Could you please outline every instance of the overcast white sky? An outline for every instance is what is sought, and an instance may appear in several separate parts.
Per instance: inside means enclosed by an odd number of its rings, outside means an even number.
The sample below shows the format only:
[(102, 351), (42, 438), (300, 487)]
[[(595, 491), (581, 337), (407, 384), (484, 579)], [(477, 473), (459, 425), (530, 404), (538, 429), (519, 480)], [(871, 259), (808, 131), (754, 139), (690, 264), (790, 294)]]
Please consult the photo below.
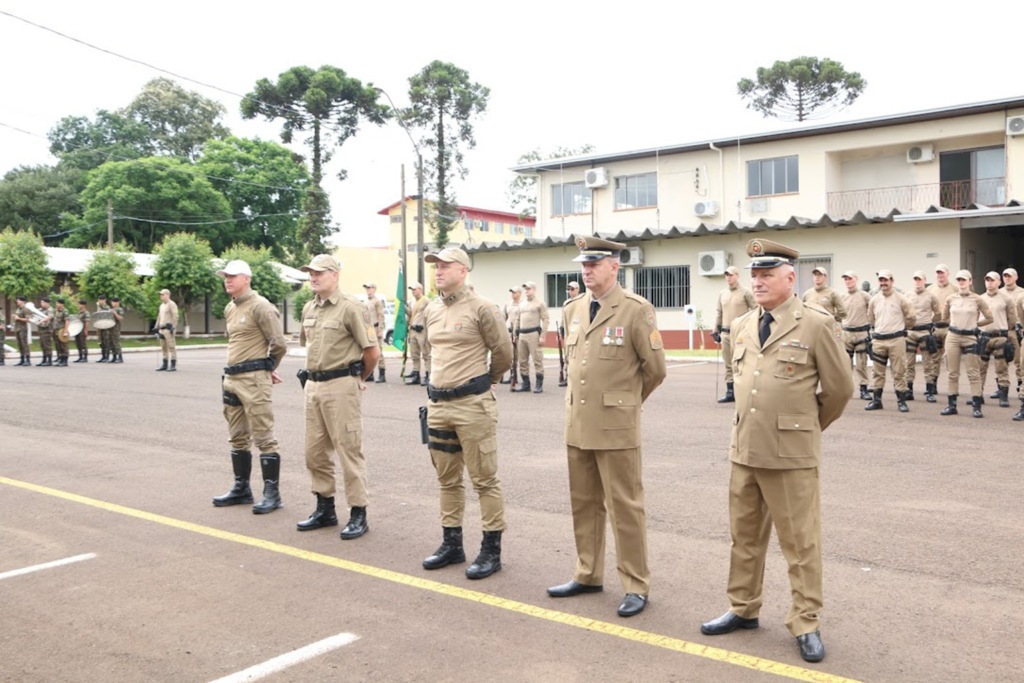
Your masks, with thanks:
[[(242, 3), (189, 0), (168, 3), (62, 0), (0, 1), (0, 10), (119, 54), (234, 93), (246, 94), (260, 77), (273, 79), (292, 66), (330, 64), (386, 90), (400, 107), (407, 105), (408, 78), (435, 58), (454, 63), (492, 91), (487, 113), (475, 124), (477, 148), (465, 156), (470, 175), (454, 187), (460, 204), (509, 211), (506, 191), (521, 153), (592, 144), (603, 154), (791, 127), (748, 110), (736, 94), (736, 81), (775, 61), (805, 55), (834, 58), (869, 81), (865, 93), (854, 106), (827, 121), (857, 119), (1024, 95), (1018, 40), (1008, 32), (1017, 3), (977, 0), (953, 13), (915, 3), (871, 0), (842, 5), (806, 1), (673, 3), (646, 0), (618, 3), (521, 0), (504, 4), (451, 0), (354, 3), (302, 0), (279, 3)], [(0, 13), (0, 175), (21, 165), (52, 164), (45, 133), (62, 117), (125, 107), (149, 80), (166, 74), (69, 40)], [(347, 168), (348, 180), (327, 183), (340, 243), (380, 244), (387, 223), (375, 212), (400, 198), (400, 166), (406, 164), (407, 192), (415, 193), (413, 146), (396, 122), (382, 128), (367, 126), (338, 150), (325, 175)], [(180, 85), (223, 103), (229, 112), (225, 121), (235, 135), (278, 141), (279, 124), (240, 120), (237, 97), (178, 78)]]

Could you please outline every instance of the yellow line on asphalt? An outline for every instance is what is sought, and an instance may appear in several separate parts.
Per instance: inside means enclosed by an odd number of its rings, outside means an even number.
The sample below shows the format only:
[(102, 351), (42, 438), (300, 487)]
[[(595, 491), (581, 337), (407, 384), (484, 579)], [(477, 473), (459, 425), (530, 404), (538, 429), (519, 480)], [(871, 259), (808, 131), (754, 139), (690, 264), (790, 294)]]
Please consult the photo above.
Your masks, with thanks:
[(278, 543), (172, 518), (47, 487), (0, 476), (0, 483), (135, 518), (316, 563), (448, 596), (471, 601), (536, 618), (669, 650), (800, 681), (819, 683), (857, 683), (852, 679), (683, 640), (503, 598), (489, 594), (359, 563)]

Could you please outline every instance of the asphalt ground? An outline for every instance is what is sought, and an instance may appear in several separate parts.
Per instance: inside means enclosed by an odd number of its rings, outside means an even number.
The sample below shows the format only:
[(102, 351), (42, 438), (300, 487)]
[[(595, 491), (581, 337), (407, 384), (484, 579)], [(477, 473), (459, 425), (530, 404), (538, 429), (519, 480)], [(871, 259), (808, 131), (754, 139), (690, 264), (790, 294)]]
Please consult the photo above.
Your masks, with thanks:
[[(888, 389), (883, 412), (865, 412), (858, 398), (826, 433), (822, 483), (825, 570), (824, 663), (804, 664), (783, 621), (790, 602), (786, 566), (775, 541), (769, 554), (760, 629), (706, 638), (697, 627), (726, 610), (725, 585), (728, 561), (727, 448), (733, 407), (714, 403), (723, 386), (720, 364), (671, 362), (668, 379), (644, 406), (644, 451), (652, 590), (647, 611), (629, 620), (614, 614), (622, 593), (615, 572), (611, 534), (604, 593), (559, 600), (548, 599), (544, 588), (571, 578), (574, 560), (556, 359), (549, 360), (544, 394), (513, 394), (499, 386), (499, 468), (508, 506), (501, 572), (480, 582), (465, 579), (465, 564), (428, 572), (420, 564), (441, 542), (436, 480), (415, 419), (425, 392), (397, 384), (400, 361), (388, 359), (389, 383), (370, 385), (364, 395), (364, 443), (370, 474), (369, 534), (343, 543), (336, 528), (300, 533), (293, 526), (315, 508), (304, 465), (301, 391), (294, 375), (303, 360), (286, 357), (274, 399), (285, 508), (265, 516), (253, 515), (248, 506), (214, 509), (209, 499), (228, 490), (232, 475), (218, 389), (224, 349), (181, 350), (178, 373), (155, 373), (156, 353), (125, 353), (125, 364), (72, 364), (69, 368), (0, 367), (0, 681), (180, 681), (247, 680), (278, 667), (272, 681), (1002, 681), (1024, 680), (1023, 497), (1021, 439), (1024, 428), (990, 400), (983, 419), (939, 416), (946, 399), (931, 405), (919, 398), (901, 415)], [(465, 538), (471, 560), (480, 540), (479, 507), (469, 486)]]

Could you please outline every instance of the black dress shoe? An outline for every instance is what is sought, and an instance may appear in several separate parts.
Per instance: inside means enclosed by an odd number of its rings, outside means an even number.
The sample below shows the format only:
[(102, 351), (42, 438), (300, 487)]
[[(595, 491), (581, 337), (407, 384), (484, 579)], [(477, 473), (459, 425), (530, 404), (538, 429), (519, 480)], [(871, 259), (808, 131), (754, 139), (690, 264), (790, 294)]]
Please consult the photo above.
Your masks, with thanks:
[(799, 647), (801, 656), (805, 661), (814, 663), (822, 661), (825, 656), (825, 650), (819, 632), (816, 631), (811, 633), (801, 635), (796, 637)]
[(647, 596), (634, 593), (627, 593), (620, 604), (617, 612), (620, 617), (631, 617), (637, 615), (643, 611), (646, 606), (648, 600)]
[(718, 618), (702, 624), (700, 628), (701, 632), (706, 635), (719, 635), (729, 633), (739, 628), (746, 629), (755, 629), (759, 627), (759, 622), (758, 618), (747, 619), (741, 617), (730, 611)]
[(556, 586), (551, 587), (547, 589), (548, 596), (556, 598), (571, 597), (586, 593), (594, 593), (603, 591), (603, 585), (588, 585), (582, 584), (574, 580), (570, 580), (569, 582)]

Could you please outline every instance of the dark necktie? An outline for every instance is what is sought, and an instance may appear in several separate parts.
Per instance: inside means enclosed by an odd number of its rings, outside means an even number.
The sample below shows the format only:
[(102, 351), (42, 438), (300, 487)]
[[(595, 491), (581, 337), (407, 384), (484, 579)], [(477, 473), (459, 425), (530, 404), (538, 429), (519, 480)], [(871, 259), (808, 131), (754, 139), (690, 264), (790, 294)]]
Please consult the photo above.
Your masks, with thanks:
[(592, 300), (590, 307), (590, 323), (594, 320), (600, 307), (600, 304), (598, 300)]
[(770, 336), (771, 333), (770, 324), (773, 320), (772, 316), (769, 312), (765, 311), (761, 319), (759, 334), (760, 345), (763, 347)]

